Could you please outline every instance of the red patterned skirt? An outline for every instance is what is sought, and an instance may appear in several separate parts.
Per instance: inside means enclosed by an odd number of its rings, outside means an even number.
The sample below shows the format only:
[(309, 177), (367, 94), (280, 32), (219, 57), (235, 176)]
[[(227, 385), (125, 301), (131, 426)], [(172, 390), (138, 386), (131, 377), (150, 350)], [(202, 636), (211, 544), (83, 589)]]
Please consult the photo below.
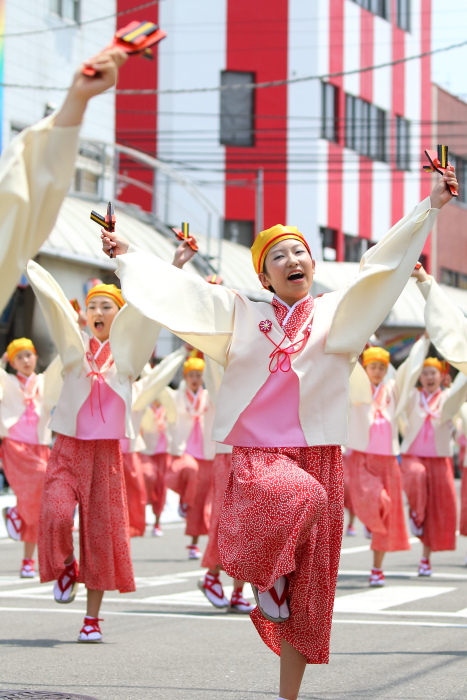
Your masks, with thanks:
[(225, 491), (227, 487), (232, 466), (232, 453), (228, 454), (217, 454), (214, 460), (213, 467), (213, 486), (211, 512), (207, 546), (202, 561), (202, 566), (211, 569), (222, 565), (220, 556), (218, 543), (219, 519)]
[(72, 533), (74, 509), (79, 505), (80, 531), (79, 581), (94, 590), (118, 590), (122, 592), (135, 591), (135, 586), (130, 548), (128, 512), (119, 440), (82, 440), (62, 435), (58, 435), (50, 456), (45, 479), (40, 517), (38, 547), (41, 582), (56, 580), (63, 571), (65, 561), (73, 552), (73, 542)]
[(21, 540), (27, 542), (36, 543), (38, 536), (38, 527), (41, 504), (42, 493), (47, 465), (50, 454), (50, 448), (45, 445), (36, 445), (19, 442), (5, 437), (2, 443), (2, 454), (5, 473), (9, 483), (17, 498), (17, 510), (22, 519)]
[(467, 537), (467, 468), (463, 467), (461, 469), (462, 475), (461, 484), (461, 488), (460, 525), (460, 534)]
[(153, 512), (156, 517), (160, 517), (163, 511), (166, 500), (167, 488), (166, 479), (171, 459), (167, 453), (162, 453), (153, 455), (139, 454), (142, 463), (148, 501), (152, 508)]
[(409, 550), (410, 548), (404, 514), (402, 484), (400, 469), (396, 456), (369, 454), (357, 451), (353, 451), (347, 458), (349, 471), (349, 482), (350, 496), (354, 512), (359, 519), (372, 533), (371, 549), (377, 551), (391, 552)]
[(414, 520), (418, 526), (423, 525), (424, 531), (420, 539), (422, 543), (434, 551), (456, 550), (457, 500), (452, 461), (449, 457), (419, 457), (412, 455), (403, 455), (401, 465), (403, 487), (408, 499), (410, 510), (415, 513)]
[(146, 512), (147, 494), (142, 461), (141, 461), (139, 453), (126, 453), (122, 455), (124, 475), (129, 515), (130, 537), (144, 536), (146, 527)]
[(340, 446), (319, 446), (301, 448), (249, 448), (235, 447), (232, 456), (232, 468), (220, 516), (219, 547), (223, 567), (230, 577), (252, 583), (262, 592), (269, 589), (281, 575), (290, 574), (289, 604), (291, 614), (287, 621), (277, 624), (266, 620), (257, 609), (250, 615), (262, 639), (279, 656), (282, 638), (306, 657), (309, 664), (328, 663), (332, 616), (343, 528), (343, 486), (342, 455)]

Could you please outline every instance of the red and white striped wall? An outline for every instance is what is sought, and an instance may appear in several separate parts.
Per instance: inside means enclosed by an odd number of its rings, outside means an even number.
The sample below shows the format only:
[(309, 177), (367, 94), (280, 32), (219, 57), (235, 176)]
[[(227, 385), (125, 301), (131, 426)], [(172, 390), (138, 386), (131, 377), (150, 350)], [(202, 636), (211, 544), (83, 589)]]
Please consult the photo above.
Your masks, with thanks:
[[(345, 147), (343, 127), (337, 144), (320, 139), (321, 91), (320, 81), (301, 82), (255, 90), (255, 145), (249, 148), (223, 147), (219, 140), (220, 93), (162, 94), (148, 101), (144, 135), (133, 130), (127, 112), (117, 115), (117, 134), (156, 150), (159, 156), (193, 179), (228, 220), (257, 221), (257, 170), (264, 170), (264, 228), (281, 222), (297, 226), (308, 235), (316, 257), (320, 257), (319, 226), (337, 230), (337, 259), (343, 259), (345, 234), (377, 241), (402, 214), (430, 192), (430, 178), (421, 171), (423, 149), (432, 146), (429, 124), (421, 124), (431, 119), (431, 72), (430, 57), (398, 65), (329, 79), (339, 90), (338, 112), (341, 119), (345, 117), (345, 92), (371, 102), (389, 114), (389, 163), (374, 162)], [(155, 71), (135, 59), (125, 68), (125, 86), (133, 81), (160, 89), (219, 86), (221, 70), (253, 71), (256, 83), (355, 70), (421, 53), (431, 47), (431, 0), (412, 0), (412, 26), (409, 34), (396, 27), (397, 0), (389, 0), (391, 16), (387, 21), (361, 8), (354, 0), (215, 0), (160, 2), (157, 17), (169, 37), (159, 45)], [(188, 218), (196, 230), (206, 228), (205, 214), (183, 188), (160, 177), (157, 192), (159, 214), (172, 224)], [(411, 120), (411, 170), (402, 172), (394, 168), (396, 114)], [(147, 209), (147, 199), (128, 188), (124, 194)], [(131, 0), (118, 0), (122, 8)]]

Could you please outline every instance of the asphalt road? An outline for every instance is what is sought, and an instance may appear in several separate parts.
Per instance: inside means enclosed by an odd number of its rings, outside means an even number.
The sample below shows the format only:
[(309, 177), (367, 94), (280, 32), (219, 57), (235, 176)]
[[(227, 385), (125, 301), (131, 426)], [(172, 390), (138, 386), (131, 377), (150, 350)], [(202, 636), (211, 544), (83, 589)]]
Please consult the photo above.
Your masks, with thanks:
[[(263, 645), (248, 618), (217, 613), (196, 588), (200, 565), (186, 559), (186, 539), (180, 524), (166, 525), (164, 538), (145, 537), (132, 541), (138, 590), (133, 594), (107, 593), (102, 610), (105, 644), (82, 646), (75, 641), (84, 613), (84, 590), (71, 605), (57, 605), (52, 598), (52, 585), (18, 579), (21, 544), (0, 538), (0, 689), (21, 689), (50, 690), (87, 695), (100, 700), (276, 700), (277, 694), (278, 659)], [(458, 538), (458, 551), (437, 554), (433, 557), (434, 575), (429, 579), (419, 579), (415, 573), (421, 546), (415, 541), (411, 552), (388, 554), (385, 567), (387, 582), (385, 589), (368, 589), (367, 581), (371, 555), (360, 525), (358, 537), (344, 538), (333, 631), (331, 663), (327, 666), (308, 666), (300, 698), (307, 700), (380, 700), (458, 700), (467, 697), (467, 569), (465, 562), (467, 539)]]

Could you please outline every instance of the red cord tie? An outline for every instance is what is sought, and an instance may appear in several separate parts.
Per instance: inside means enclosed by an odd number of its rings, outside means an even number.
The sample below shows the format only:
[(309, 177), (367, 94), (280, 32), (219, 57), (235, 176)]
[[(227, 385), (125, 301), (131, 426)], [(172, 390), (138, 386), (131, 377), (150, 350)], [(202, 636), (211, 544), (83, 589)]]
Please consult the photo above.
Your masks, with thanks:
[[(91, 377), (91, 390), (90, 397), (91, 415), (94, 416), (93, 401), (93, 397), (95, 386), (97, 386), (97, 399), (102, 420), (105, 424), (105, 420), (102, 408), (101, 394), (100, 389), (100, 385), (105, 381), (103, 376), (100, 372), (95, 370), (91, 370), (85, 377)], [(93, 359), (88, 352), (87, 357), (89, 363)]]
[(311, 332), (311, 324), (307, 326), (304, 337), (299, 341), (284, 348), (282, 345), (288, 337), (286, 333), (278, 345), (268, 335), (272, 328), (272, 323), (269, 319), (259, 323), (259, 330), (264, 333), (266, 337), (275, 347), (269, 356), (270, 360), (269, 367), (270, 374), (278, 371), (287, 372), (291, 369), (291, 361), (290, 356), (301, 351), (305, 345)]

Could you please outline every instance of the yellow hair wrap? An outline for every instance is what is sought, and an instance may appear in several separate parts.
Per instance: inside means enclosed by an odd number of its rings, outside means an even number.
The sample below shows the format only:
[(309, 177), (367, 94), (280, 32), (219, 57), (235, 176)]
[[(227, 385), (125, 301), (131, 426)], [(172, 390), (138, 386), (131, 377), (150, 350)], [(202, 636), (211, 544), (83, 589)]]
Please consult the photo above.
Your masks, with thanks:
[(373, 346), (364, 350), (363, 355), (363, 366), (365, 366), (372, 362), (380, 362), (386, 365), (389, 365), (390, 359), (390, 353), (382, 347), (377, 346)]
[(29, 350), (37, 354), (37, 352), (32, 341), (27, 338), (20, 338), (12, 341), (8, 346), (6, 350), (9, 362), (11, 363), (14, 359), (16, 355), (20, 352), (24, 350)]
[(121, 291), (116, 285), (110, 284), (98, 284), (91, 288), (87, 295), (86, 300), (86, 306), (88, 306), (90, 300), (94, 297), (99, 296), (103, 296), (107, 297), (111, 299), (118, 305), (119, 309), (125, 304)]
[(271, 228), (260, 232), (256, 238), (251, 249), (253, 265), (257, 274), (263, 271), (264, 265), (264, 261), (270, 249), (282, 240), (287, 239), (295, 239), (301, 242), (307, 249), (311, 257), (311, 251), (309, 246), (302, 233), (295, 227), (284, 226), (279, 224)]
[(447, 371), (446, 364), (445, 362), (435, 357), (427, 357), (424, 362), (423, 367), (433, 367), (437, 369), (442, 373), (444, 373)]
[(205, 365), (205, 361), (198, 357), (190, 357), (184, 362), (183, 369), (183, 374), (185, 375), (191, 371), (198, 371), (203, 372)]

